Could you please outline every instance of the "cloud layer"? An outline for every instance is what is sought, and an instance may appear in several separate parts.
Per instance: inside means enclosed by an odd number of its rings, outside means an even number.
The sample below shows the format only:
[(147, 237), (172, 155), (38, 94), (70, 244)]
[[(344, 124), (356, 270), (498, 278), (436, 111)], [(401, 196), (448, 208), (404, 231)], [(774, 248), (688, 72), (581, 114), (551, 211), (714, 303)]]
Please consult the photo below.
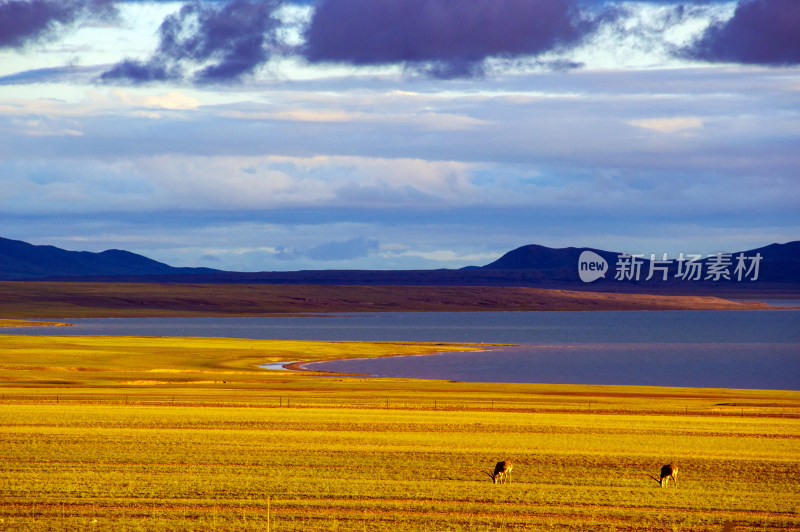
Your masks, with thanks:
[(4, 0), (0, 5), (0, 47), (17, 48), (42, 40), (57, 38), (62, 32), (81, 22), (89, 20), (108, 20), (114, 18), (116, 14), (113, 0)]
[[(616, 23), (617, 34), (644, 35), (645, 27), (630, 27), (628, 23), (634, 4), (572, 0), (321, 0), (310, 9), (309, 19), (299, 27), (300, 43), (288, 44), (285, 34), (298, 28), (280, 17), (280, 10), (290, 4), (284, 0), (234, 0), (218, 2), (192, 0), (164, 19), (158, 30), (158, 47), (147, 59), (125, 58), (103, 73), (101, 80), (143, 83), (186, 80), (199, 84), (238, 81), (265, 66), (274, 56), (301, 58), (309, 64), (344, 64), (358, 66), (399, 65), (410, 71), (447, 79), (485, 76), (487, 59), (511, 60), (548, 57), (538, 65), (556, 69), (581, 67), (568, 52)], [(792, 65), (800, 63), (800, 4), (794, 0), (741, 0), (732, 18), (717, 20), (687, 46), (672, 47), (673, 56), (703, 61), (771, 65)], [(13, 47), (56, 34), (86, 18), (107, 17), (114, 13), (113, 0), (13, 0), (0, 4), (0, 23), (7, 21), (0, 35), (0, 46)], [(663, 34), (692, 15), (692, 4), (664, 2)]]
[(744, 0), (738, 4), (734, 15), (731, 19), (714, 23), (689, 47), (682, 51), (686, 56), (706, 61), (769, 65), (793, 65), (800, 64), (800, 3), (796, 0)]
[(327, 0), (301, 4), (275, 0), (193, 0), (179, 3), (150, 0), (0, 0), (0, 13), (15, 13), (12, 32), (6, 18), (0, 50), (0, 224), (6, 237), (76, 249), (126, 248), (175, 265), (202, 265), (241, 270), (353, 268), (435, 268), (485, 264), (518, 245), (589, 246), (638, 253), (731, 251), (795, 239), (800, 225), (800, 75), (795, 2), (784, 0), (701, 1), (543, 0)]
[(219, 5), (195, 1), (186, 4), (176, 13), (167, 17), (159, 27), (159, 45), (157, 51), (146, 61), (127, 59), (119, 63), (102, 75), (104, 82), (120, 79), (141, 82), (179, 80), (186, 76), (185, 69), (191, 69), (190, 79), (200, 83), (235, 81), (252, 72), (267, 61), (276, 45), (274, 32), (279, 24), (273, 13), (282, 0), (235, 0)]
[(404, 63), (422, 68), (439, 77), (471, 76), (482, 71), (481, 62), (488, 57), (515, 57), (523, 55), (537, 55), (559, 47), (574, 44), (593, 29), (593, 24), (582, 19), (574, 0), (408, 0), (400, 2), (392, 0), (320, 0), (306, 33), (306, 42), (303, 52), (307, 60), (350, 63), (356, 65), (374, 65)]

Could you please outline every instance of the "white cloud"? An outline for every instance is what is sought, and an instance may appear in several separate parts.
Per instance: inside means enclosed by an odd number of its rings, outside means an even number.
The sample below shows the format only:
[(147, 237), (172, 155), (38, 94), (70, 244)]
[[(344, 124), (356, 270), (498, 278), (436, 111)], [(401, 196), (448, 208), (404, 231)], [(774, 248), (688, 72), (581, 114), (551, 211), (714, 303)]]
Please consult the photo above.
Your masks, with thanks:
[(627, 1), (616, 2), (615, 6), (623, 16), (619, 19), (610, 18), (581, 46), (566, 55), (568, 59), (582, 64), (589, 69), (635, 69), (670, 68), (685, 66), (686, 62), (673, 54), (675, 48), (686, 44), (705, 30), (711, 22), (731, 18), (738, 2), (710, 2), (698, 5), (689, 5), (681, 2), (667, 3)]
[(334, 108), (325, 109), (299, 109), (280, 110), (273, 112), (251, 112), (240, 110), (225, 110), (220, 115), (231, 118), (250, 120), (272, 120), (292, 122), (327, 123), (360, 123), (393, 125), (402, 124), (417, 126), (422, 129), (446, 131), (465, 130), (487, 124), (487, 121), (478, 119), (465, 115), (427, 111), (421, 112), (397, 113), (381, 113), (355, 112)]
[(95, 116), (118, 116), (130, 113), (139, 113), (143, 110), (156, 110), (185, 111), (197, 109), (200, 105), (200, 100), (177, 91), (154, 93), (151, 89), (134, 93), (120, 89), (113, 89), (105, 93), (90, 88), (80, 91), (70, 91), (59, 98), (30, 96), (5, 99), (5, 103), (0, 103), (0, 115), (82, 119)]
[(658, 131), (664, 133), (673, 133), (702, 128), (705, 124), (701, 118), (693, 116), (687, 116), (685, 117), (657, 118), (634, 120), (626, 122), (630, 125), (641, 128)]
[(445, 249), (425, 250), (416, 249), (399, 252), (385, 252), (381, 254), (388, 259), (395, 259), (399, 257), (418, 257), (423, 258), (432, 262), (452, 264), (453, 265), (482, 265), (493, 261), (499, 258), (498, 254), (486, 252), (485, 253), (463, 252)]
[[(200, 106), (200, 102), (195, 98), (188, 96), (177, 91), (172, 91), (167, 93), (134, 97), (128, 96), (129, 100), (135, 104), (146, 107), (150, 107), (173, 110), (184, 110), (195, 109)], [(124, 92), (119, 89), (115, 90), (119, 92)]]
[(54, 128), (49, 124), (39, 121), (28, 121), (21, 129), (21, 134), (33, 137), (57, 137), (61, 136), (72, 137), (79, 137), (83, 136), (83, 132), (77, 129), (63, 128)]

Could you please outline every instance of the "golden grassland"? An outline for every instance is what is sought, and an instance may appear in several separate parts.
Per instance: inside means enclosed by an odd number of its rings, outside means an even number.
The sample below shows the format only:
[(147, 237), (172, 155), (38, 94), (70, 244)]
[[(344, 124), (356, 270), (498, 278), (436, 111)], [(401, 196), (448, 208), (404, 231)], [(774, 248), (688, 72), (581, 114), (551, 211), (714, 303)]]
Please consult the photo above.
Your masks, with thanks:
[[(261, 363), (492, 348), (483, 346), (381, 342), (299, 342), (196, 338), (13, 336), (0, 337), (0, 530), (269, 530), (273, 531), (620, 530), (797, 530), (800, 526), (800, 392), (526, 384), (507, 385), (421, 380), (363, 378), (258, 368)], [(654, 477), (667, 461), (679, 465), (678, 488), (660, 489)], [(486, 473), (503, 458), (515, 463), (509, 484), (493, 485)]]
[(218, 338), (94, 336), (44, 336), (0, 335), (0, 382), (6, 386), (29, 386), (58, 384), (88, 389), (106, 386), (141, 384), (159, 385), (230, 384), (261, 383), (266, 373), (261, 365), (280, 362), (310, 361), (340, 358), (357, 358), (425, 354), (456, 350), (465, 351), (492, 348), (488, 345), (393, 342), (356, 342), (276, 341)]

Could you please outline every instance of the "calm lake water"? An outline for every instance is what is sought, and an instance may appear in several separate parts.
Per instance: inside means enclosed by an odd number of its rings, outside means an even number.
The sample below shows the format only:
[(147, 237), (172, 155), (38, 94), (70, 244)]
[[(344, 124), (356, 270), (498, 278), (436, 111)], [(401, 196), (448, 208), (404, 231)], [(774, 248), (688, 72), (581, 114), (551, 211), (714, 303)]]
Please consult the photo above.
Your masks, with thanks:
[(601, 312), (470, 312), (448, 313), (373, 313), (299, 317), (107, 319), (64, 320), (76, 325), (68, 328), (12, 328), (0, 330), (4, 334), (186, 336), (300, 340), (383, 340), (520, 344), (497, 351), (330, 362), (307, 365), (311, 368), (385, 376), (427, 378), (481, 382), (530, 382), (782, 389), (800, 389), (800, 311), (645, 311)]

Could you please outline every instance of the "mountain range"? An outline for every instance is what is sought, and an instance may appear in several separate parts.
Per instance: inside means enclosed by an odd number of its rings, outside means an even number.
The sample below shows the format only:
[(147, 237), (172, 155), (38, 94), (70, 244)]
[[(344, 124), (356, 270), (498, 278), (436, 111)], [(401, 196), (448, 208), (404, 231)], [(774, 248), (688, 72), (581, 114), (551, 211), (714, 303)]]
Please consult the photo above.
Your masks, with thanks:
[(217, 270), (205, 268), (176, 268), (135, 253), (116, 249), (107, 250), (102, 252), (71, 251), (48, 245), (33, 245), (22, 241), (0, 238), (0, 279), (9, 280), (74, 277), (79, 278), (98, 276), (127, 276), (178, 275), (192, 273), (211, 273)]
[[(510, 251), (489, 264), (458, 269), (416, 270), (314, 270), (279, 272), (233, 272), (202, 268), (177, 268), (128, 251), (114, 249), (101, 252), (70, 251), (52, 246), (40, 246), (0, 237), (0, 280), (103, 281), (131, 282), (309, 284), (349, 285), (490, 286), (528, 286), (606, 291), (665, 292), (751, 291), (758, 289), (776, 294), (800, 291), (800, 241), (771, 245), (721, 256), (693, 257), (693, 269), (689, 269), (688, 255), (682, 263), (675, 258), (655, 257), (632, 257), (611, 251), (589, 248), (553, 248), (537, 245), (526, 245)], [(585, 257), (591, 257), (604, 274), (591, 282), (583, 282), (579, 276), (579, 262)]]

